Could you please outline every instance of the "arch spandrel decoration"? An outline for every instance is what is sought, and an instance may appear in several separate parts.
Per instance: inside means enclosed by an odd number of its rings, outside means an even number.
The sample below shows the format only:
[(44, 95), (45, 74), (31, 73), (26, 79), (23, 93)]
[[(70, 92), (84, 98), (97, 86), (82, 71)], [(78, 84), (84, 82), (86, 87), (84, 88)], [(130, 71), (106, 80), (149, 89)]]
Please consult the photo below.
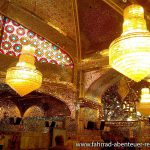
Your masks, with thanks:
[(30, 30), (29, 30), (18, 23), (8, 18), (2, 16), (0, 17), (0, 21), (1, 25), (2, 23), (4, 24), (0, 26), (3, 31), (1, 31), (2, 35), (1, 47), (0, 48), (0, 53), (12, 56), (19, 56), (21, 52), (22, 47), (25, 45), (31, 45), (36, 48), (35, 52), (35, 56), (36, 60), (41, 62), (44, 63), (50, 63), (59, 65), (66, 66), (73, 68), (73, 62), (71, 57), (61, 48), (57, 45), (53, 43), (48, 41), (42, 37)]
[(23, 118), (28, 117), (38, 117), (36, 116), (40, 117), (44, 117), (45, 116), (44, 111), (41, 107), (35, 105), (30, 107), (25, 111), (25, 112), (23, 116)]
[(109, 69), (109, 70), (105, 72), (105, 73), (92, 83), (86, 92), (86, 96), (89, 97), (93, 97), (93, 99), (96, 98), (94, 99), (100, 98), (100, 100), (103, 94), (110, 86), (119, 81), (122, 76), (121, 74), (116, 71), (112, 69)]
[(21, 113), (17, 105), (13, 102), (9, 100), (2, 101), (4, 100), (2, 99), (0, 99), (0, 119), (3, 119), (5, 114), (6, 116), (11, 117), (21, 117)]
[(41, 87), (38, 91), (38, 92), (47, 94), (51, 95), (65, 103), (68, 107), (71, 112), (71, 118), (75, 118), (75, 107), (76, 93), (76, 89), (72, 86), (67, 83), (62, 83), (58, 84), (57, 82), (57, 84), (55, 83), (44, 82), (43, 85), (45, 85)]

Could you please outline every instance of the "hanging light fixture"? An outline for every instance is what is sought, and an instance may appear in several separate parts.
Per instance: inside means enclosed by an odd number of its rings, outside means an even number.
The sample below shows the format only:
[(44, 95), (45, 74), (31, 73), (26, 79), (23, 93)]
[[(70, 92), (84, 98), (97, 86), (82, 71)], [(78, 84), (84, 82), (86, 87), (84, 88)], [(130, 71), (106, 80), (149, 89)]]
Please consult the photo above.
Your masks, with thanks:
[(29, 46), (24, 46), (22, 50), (22, 52), (19, 58), (19, 62), (17, 63), (16, 67), (12, 67), (7, 70), (6, 79), (6, 83), (21, 96), (23, 96), (37, 89), (41, 86), (42, 80), (42, 75), (36, 68), (34, 64), (35, 63), (34, 52), (35, 51), (33, 47)]
[(150, 92), (149, 88), (142, 88), (141, 93), (141, 98), (140, 102), (136, 104), (136, 108), (138, 112), (139, 111), (142, 115), (147, 116), (149, 116), (150, 114), (149, 110), (150, 106)]
[(124, 10), (124, 15), (123, 13), (124, 19), (123, 28), (123, 32), (120, 37), (114, 40), (111, 44), (109, 48), (109, 63), (112, 67), (113, 68), (129, 78), (137, 82), (138, 82), (146, 77), (150, 72), (150, 34), (148, 30), (147, 29), (146, 22), (144, 18), (144, 10), (140, 5), (136, 5), (134, 4), (129, 6)]
[(150, 92), (149, 88), (142, 88), (141, 93), (141, 101), (139, 102), (144, 103), (145, 103), (149, 102), (150, 104)]

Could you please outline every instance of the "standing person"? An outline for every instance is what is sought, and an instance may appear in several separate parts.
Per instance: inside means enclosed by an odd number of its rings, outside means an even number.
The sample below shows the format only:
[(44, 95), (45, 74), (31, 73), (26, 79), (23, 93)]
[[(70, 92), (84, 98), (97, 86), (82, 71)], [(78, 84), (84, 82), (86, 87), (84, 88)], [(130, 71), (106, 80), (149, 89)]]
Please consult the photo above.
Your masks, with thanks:
[(3, 133), (1, 131), (0, 136), (0, 150), (3, 150), (5, 139), (5, 137)]
[(16, 146), (17, 136), (15, 132), (12, 136), (11, 143), (11, 149), (13, 149), (14, 150)]
[(59, 135), (55, 137), (56, 146), (53, 147), (48, 150), (71, 150), (66, 146), (64, 146), (64, 140), (63, 136)]

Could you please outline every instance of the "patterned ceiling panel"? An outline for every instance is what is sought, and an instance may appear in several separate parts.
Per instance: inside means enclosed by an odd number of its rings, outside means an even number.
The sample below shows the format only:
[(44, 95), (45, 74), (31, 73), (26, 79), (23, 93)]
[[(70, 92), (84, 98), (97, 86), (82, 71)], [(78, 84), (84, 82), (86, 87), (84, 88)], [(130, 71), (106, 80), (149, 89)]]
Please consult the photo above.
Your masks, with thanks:
[(5, 18), (4, 21), (4, 30), (2, 34), (1, 53), (3, 54), (7, 54), (13, 56), (19, 56), (21, 52), (22, 47), (25, 45), (30, 45), (35, 47), (35, 56), (37, 60), (41, 62), (45, 62), (49, 63), (56, 64), (60, 65), (73, 67), (73, 63), (70, 56), (62, 49), (53, 43), (48, 41), (42, 37), (31, 31), (14, 21), (7, 18)]
[(73, 39), (75, 39), (75, 30), (73, 13), (72, 8), (72, 1), (68, 0), (31, 0), (9, 0), (16, 5), (20, 6), (25, 9), (29, 11), (37, 16), (41, 17), (40, 18), (48, 23), (49, 21), (49, 24), (60, 29), (61, 30), (65, 33), (70, 37)]
[(122, 16), (119, 14), (112, 8), (102, 1), (100, 0), (81, 0), (83, 1), (78, 0), (79, 18), (80, 28), (82, 44), (84, 51), (83, 55), (84, 54), (88, 54), (98, 50), (108, 49), (110, 43), (117, 37), (119, 36), (122, 30)]

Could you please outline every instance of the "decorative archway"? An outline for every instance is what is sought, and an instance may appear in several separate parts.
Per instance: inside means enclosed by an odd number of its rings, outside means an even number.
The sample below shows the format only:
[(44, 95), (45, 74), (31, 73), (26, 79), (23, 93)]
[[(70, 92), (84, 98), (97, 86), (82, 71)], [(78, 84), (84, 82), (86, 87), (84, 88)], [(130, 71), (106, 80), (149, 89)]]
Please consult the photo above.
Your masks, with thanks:
[(98, 99), (101, 99), (102, 96), (105, 91), (112, 85), (121, 79), (122, 75), (118, 72), (113, 69), (109, 69), (108, 71), (101, 76), (95, 81), (91, 84), (86, 93), (86, 95), (92, 97), (96, 99), (100, 98)]

